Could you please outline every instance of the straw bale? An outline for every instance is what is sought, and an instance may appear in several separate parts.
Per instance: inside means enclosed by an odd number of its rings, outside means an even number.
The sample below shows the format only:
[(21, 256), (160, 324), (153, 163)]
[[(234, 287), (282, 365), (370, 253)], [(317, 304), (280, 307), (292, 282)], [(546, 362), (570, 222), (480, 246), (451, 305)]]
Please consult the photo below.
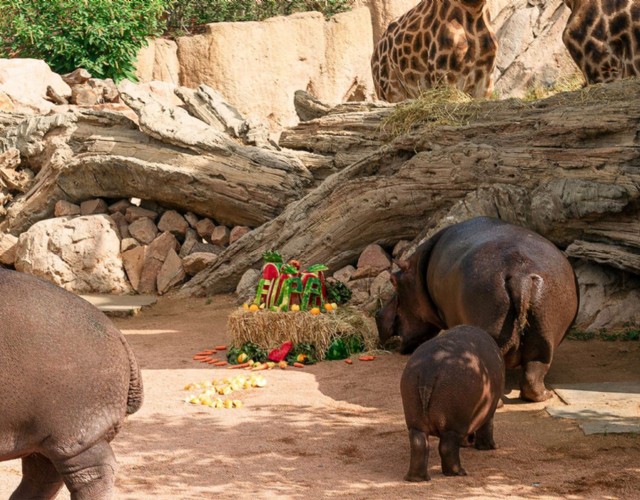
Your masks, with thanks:
[(335, 338), (359, 334), (363, 337), (366, 350), (376, 349), (377, 343), (377, 333), (372, 321), (368, 316), (354, 308), (344, 307), (334, 312), (317, 315), (313, 315), (306, 311), (293, 311), (285, 312), (267, 311), (249, 312), (243, 309), (236, 310), (228, 317), (228, 326), (232, 336), (232, 344), (238, 347), (250, 341), (267, 350), (279, 347), (283, 342), (291, 341), (295, 344), (304, 343), (312, 344), (316, 347), (318, 358), (322, 360), (327, 349)]

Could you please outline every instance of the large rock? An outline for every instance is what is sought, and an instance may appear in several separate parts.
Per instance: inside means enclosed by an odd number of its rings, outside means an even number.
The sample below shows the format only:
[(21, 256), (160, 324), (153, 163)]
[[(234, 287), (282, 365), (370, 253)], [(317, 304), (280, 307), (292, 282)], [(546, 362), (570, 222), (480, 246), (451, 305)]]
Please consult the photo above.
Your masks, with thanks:
[(513, 1), (499, 0), (489, 0), (488, 5), (493, 25), (499, 44), (494, 75), (496, 93), (501, 97), (522, 97), (533, 90), (543, 90), (552, 88), (556, 84), (575, 84), (581, 80), (580, 72), (572, 60), (562, 41), (562, 36), (570, 11), (561, 0), (517, 0)]
[(262, 22), (222, 23), (209, 24), (205, 34), (177, 38), (182, 85), (194, 88), (203, 83), (218, 91), (245, 116), (260, 121), (269, 120), (274, 127), (288, 126), (297, 123), (298, 119), (293, 106), (294, 91), (303, 89), (323, 101), (338, 102), (350, 98), (373, 97), (373, 90), (369, 61), (373, 48), (370, 15), (367, 9), (362, 8), (336, 15), (328, 22), (319, 12), (308, 12), (285, 17), (275, 17)]
[(61, 76), (53, 72), (44, 61), (33, 59), (0, 59), (0, 92), (8, 96), (13, 104), (14, 111), (46, 113), (54, 108), (54, 104), (45, 99), (47, 92), (47, 87), (51, 86), (58, 95), (65, 97), (71, 97), (71, 89), (63, 80)]
[(58, 218), (40, 221), (19, 237), (16, 252), (15, 268), (19, 271), (35, 275), (48, 280), (70, 291), (78, 293), (105, 293), (120, 294), (130, 292), (130, 287), (124, 272), (122, 260), (120, 256), (120, 241), (113, 221), (107, 215), (92, 215), (73, 218)]
[(149, 39), (147, 45), (140, 50), (138, 54), (135, 74), (139, 81), (146, 82), (154, 80), (162, 81), (171, 83), (175, 85), (180, 85), (180, 66), (177, 54), (177, 44), (173, 40), (163, 39)]
[(576, 323), (579, 328), (590, 330), (618, 326), (626, 322), (640, 322), (640, 277), (608, 266), (595, 264), (585, 261), (577, 261), (573, 266), (578, 279), (580, 294), (580, 305)]
[(372, 27), (373, 40), (374, 44), (380, 39), (390, 22), (403, 14), (417, 4), (419, 0), (354, 0), (354, 7), (367, 7), (370, 12), (370, 20)]
[(16, 256), (16, 251), (18, 239), (15, 235), (7, 234), (0, 233), (0, 264), (8, 265), (12, 266), (14, 264)]

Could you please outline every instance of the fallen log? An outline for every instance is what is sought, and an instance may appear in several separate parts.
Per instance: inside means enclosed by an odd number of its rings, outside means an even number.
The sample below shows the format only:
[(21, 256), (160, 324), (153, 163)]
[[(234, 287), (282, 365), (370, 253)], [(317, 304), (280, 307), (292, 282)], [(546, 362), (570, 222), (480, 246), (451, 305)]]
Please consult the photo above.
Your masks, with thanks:
[(52, 216), (55, 203), (61, 199), (78, 202), (97, 197), (118, 199), (134, 197), (154, 201), (164, 206), (215, 218), (220, 224), (258, 226), (277, 216), (291, 201), (301, 198), (314, 183), (313, 175), (295, 155), (240, 144), (179, 108), (166, 108), (148, 96), (130, 89), (120, 95), (138, 114), (140, 125), (116, 113), (77, 110), (64, 114), (33, 116), (0, 114), (0, 135), (3, 139), (3, 149), (15, 148), (19, 152), (24, 166), (36, 172), (27, 192), (14, 198), (6, 207), (8, 212), (0, 221), (0, 231), (18, 235), (39, 220)]
[[(401, 239), (424, 239), (441, 227), (474, 215), (491, 215), (532, 228), (570, 252), (640, 274), (640, 246), (637, 235), (640, 205), (640, 149), (636, 143), (640, 126), (640, 80), (628, 80), (557, 95), (542, 101), (526, 103), (517, 100), (474, 102), (466, 106), (443, 104), (448, 116), (457, 115), (461, 124), (440, 126), (430, 117), (377, 150), (326, 179), (319, 187), (286, 208), (279, 216), (254, 231), (254, 237), (240, 239), (220, 254), (215, 262), (183, 287), (182, 294), (203, 295), (232, 291), (246, 269), (259, 267), (264, 251), (277, 248), (286, 258), (299, 258), (304, 265), (321, 262), (334, 270), (354, 261), (366, 245), (376, 242), (388, 247)], [(380, 130), (379, 121), (388, 112), (374, 111), (340, 115), (335, 114), (303, 123), (287, 136), (287, 147), (303, 147), (306, 136), (323, 137), (305, 148), (314, 152), (339, 150), (328, 138), (340, 131), (340, 122), (351, 132), (360, 120), (368, 131)], [(354, 142), (361, 151), (381, 141), (380, 136), (362, 131), (347, 133), (342, 145)], [(611, 229), (613, 223), (622, 224), (618, 230)]]

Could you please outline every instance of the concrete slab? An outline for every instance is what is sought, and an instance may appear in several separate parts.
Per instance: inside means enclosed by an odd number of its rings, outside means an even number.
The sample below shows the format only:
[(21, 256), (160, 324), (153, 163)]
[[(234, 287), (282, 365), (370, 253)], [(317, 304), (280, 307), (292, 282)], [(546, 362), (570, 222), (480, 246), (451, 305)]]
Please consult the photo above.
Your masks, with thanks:
[(640, 381), (635, 382), (616, 382), (573, 384), (560, 384), (553, 387), (556, 393), (567, 406), (550, 406), (546, 408), (547, 412), (554, 417), (576, 419), (585, 434), (608, 433), (640, 433)]
[(157, 301), (157, 297), (153, 295), (119, 295), (97, 294), (87, 294), (79, 296), (91, 303), (106, 314), (113, 316), (124, 316), (137, 314), (143, 307), (151, 305)]

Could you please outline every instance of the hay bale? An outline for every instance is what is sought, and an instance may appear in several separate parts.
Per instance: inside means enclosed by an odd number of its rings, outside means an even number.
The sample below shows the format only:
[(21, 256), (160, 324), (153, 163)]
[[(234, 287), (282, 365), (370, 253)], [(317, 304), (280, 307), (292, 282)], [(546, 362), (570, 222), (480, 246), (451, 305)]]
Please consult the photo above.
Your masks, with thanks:
[(313, 315), (305, 311), (278, 312), (261, 310), (257, 312), (249, 312), (242, 309), (237, 310), (228, 317), (228, 327), (232, 337), (232, 344), (239, 347), (248, 342), (252, 342), (264, 349), (269, 350), (279, 347), (283, 342), (291, 341), (295, 344), (304, 343), (313, 344), (316, 348), (319, 361), (324, 359), (326, 350), (336, 337), (346, 337), (356, 334), (363, 336), (366, 350), (376, 349), (377, 343), (377, 332), (371, 319), (355, 308), (343, 307), (332, 313)]

